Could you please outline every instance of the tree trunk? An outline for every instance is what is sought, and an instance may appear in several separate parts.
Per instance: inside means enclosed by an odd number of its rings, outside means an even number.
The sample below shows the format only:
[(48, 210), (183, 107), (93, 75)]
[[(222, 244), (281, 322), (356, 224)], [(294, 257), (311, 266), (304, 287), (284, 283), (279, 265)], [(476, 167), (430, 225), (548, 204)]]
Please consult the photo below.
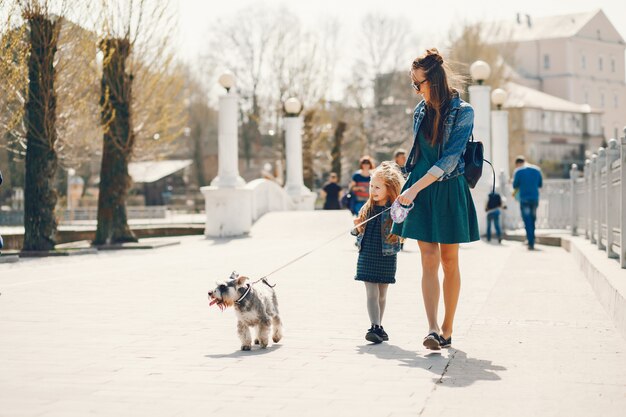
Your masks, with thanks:
[(342, 165), (341, 161), (342, 157), (342, 152), (341, 152), (344, 133), (348, 125), (343, 121), (339, 121), (336, 127), (334, 134), (334, 139), (333, 146), (331, 152), (332, 161), (331, 164), (331, 171), (336, 173), (338, 177), (338, 181), (341, 182)]
[(312, 148), (313, 138), (313, 121), (315, 114), (315, 109), (311, 109), (305, 112), (304, 117), (303, 135), (302, 144), (303, 172), (303, 179), (304, 183), (309, 189), (313, 189), (314, 183), (313, 154)]
[(24, 216), (25, 233), (23, 251), (44, 251), (54, 249), (57, 224), (55, 216), (55, 207), (57, 199), (54, 183), (58, 160), (54, 146), (56, 141), (56, 96), (54, 87), (55, 73), (54, 63), (57, 46), (59, 27), (58, 21), (53, 23), (46, 15), (34, 13), (27, 17), (30, 28), (30, 54), (28, 64), (29, 74), (28, 99), (25, 105), (25, 120), (27, 145), (25, 165)]
[(109, 38), (101, 41), (99, 46), (103, 53), (103, 72), (101, 84), (101, 122), (104, 130), (102, 160), (100, 176), (96, 238), (93, 243), (97, 245), (130, 242), (138, 242), (128, 225), (126, 209), (126, 199), (131, 180), (128, 171), (128, 165), (132, 152), (135, 138), (132, 129), (131, 107), (132, 97), (132, 75), (127, 72), (126, 68), (127, 60), (130, 54), (130, 43), (128, 39), (122, 38)]

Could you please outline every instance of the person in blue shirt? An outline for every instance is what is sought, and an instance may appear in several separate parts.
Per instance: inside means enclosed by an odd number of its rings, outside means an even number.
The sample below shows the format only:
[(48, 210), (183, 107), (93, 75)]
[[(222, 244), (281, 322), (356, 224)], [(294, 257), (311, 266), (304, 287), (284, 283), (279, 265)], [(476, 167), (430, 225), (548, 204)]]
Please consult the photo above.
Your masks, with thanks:
[(513, 187), (520, 204), (521, 214), (524, 224), (526, 232), (529, 250), (534, 250), (535, 240), (535, 231), (536, 213), (539, 202), (539, 190), (542, 186), (542, 175), (540, 170), (537, 166), (527, 163), (523, 156), (517, 156), (515, 162), (516, 169), (513, 175)]

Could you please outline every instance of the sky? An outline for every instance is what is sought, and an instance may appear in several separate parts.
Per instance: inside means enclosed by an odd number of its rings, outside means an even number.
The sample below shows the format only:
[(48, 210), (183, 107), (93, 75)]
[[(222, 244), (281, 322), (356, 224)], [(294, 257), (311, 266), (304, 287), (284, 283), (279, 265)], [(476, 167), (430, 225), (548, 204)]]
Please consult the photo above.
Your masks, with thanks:
[(515, 19), (516, 13), (528, 14), (533, 17), (584, 12), (601, 8), (624, 38), (626, 38), (626, 1), (622, 0), (529, 0), (520, 1), (502, 0), (441, 0), (437, 1), (395, 0), (188, 0), (172, 0), (179, 9), (179, 57), (193, 64), (207, 49), (206, 37), (212, 21), (220, 17), (228, 17), (246, 10), (247, 6), (258, 3), (274, 6), (284, 6), (299, 17), (304, 25), (314, 26), (329, 15), (338, 18), (341, 23), (340, 36), (343, 42), (342, 56), (349, 55), (354, 49), (349, 46), (355, 42), (355, 34), (359, 32), (360, 19), (366, 14), (372, 12), (376, 13), (380, 12), (391, 16), (403, 16), (415, 23), (419, 44), (415, 46), (417, 56), (424, 48), (443, 44), (449, 35), (450, 28), (464, 22), (493, 21), (507, 19)]

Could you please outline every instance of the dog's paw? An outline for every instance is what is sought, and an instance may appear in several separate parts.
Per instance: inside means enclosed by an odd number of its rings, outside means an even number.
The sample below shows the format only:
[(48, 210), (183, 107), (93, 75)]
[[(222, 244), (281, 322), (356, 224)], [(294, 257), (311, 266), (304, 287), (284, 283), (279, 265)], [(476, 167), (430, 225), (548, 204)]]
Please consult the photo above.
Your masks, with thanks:
[(268, 345), (268, 341), (262, 341), (260, 342), (260, 346), (262, 349), (266, 349)]
[(249, 345), (242, 345), (241, 348), (242, 351), (249, 351), (251, 350), (251, 346)]
[(282, 339), (282, 335), (273, 335), (272, 339), (274, 343), (277, 343)]
[(259, 343), (259, 339), (255, 339), (254, 342), (255, 345), (259, 345), (260, 341)]

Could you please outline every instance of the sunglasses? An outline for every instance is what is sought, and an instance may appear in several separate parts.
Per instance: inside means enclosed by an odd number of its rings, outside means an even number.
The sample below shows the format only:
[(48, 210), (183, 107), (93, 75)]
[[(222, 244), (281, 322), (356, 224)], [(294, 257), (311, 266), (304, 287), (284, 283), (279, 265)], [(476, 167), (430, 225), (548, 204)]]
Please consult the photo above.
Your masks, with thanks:
[(422, 84), (428, 81), (428, 80), (425, 79), (425, 80), (415, 83), (416, 82), (412, 82), (412, 87), (418, 92), (420, 92)]

